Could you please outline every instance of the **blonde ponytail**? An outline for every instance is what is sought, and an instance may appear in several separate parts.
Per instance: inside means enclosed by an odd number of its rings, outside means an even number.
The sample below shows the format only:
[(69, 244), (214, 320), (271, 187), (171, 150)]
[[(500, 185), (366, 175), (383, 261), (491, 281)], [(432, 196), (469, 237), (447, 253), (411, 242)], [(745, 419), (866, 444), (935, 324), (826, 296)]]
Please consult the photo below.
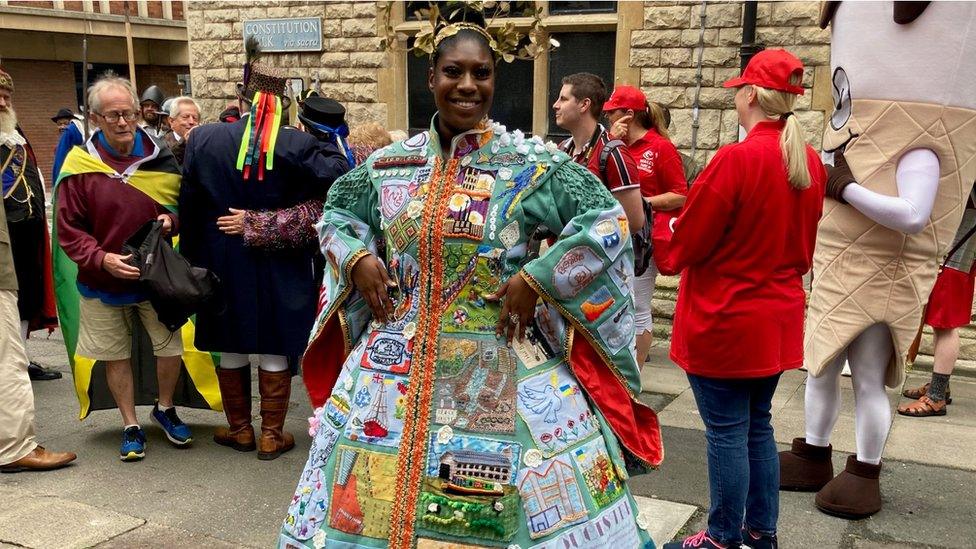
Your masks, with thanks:
[(657, 132), (666, 139), (670, 139), (668, 130), (665, 121), (664, 112), (660, 105), (655, 102), (649, 102), (649, 111), (652, 125)]
[(665, 138), (670, 139), (669, 133), (666, 125), (664, 112), (661, 106), (654, 102), (648, 102), (648, 106), (647, 110), (641, 111), (636, 111), (634, 115), (634, 121), (642, 128), (646, 130), (654, 129), (659, 134)]
[[(791, 186), (800, 190), (808, 188), (812, 182), (807, 163), (807, 151), (802, 129), (792, 111), (795, 103), (799, 96), (795, 94), (753, 86), (757, 94), (758, 104), (768, 118), (775, 119), (785, 119), (785, 124), (780, 139), (780, 145)], [(790, 78), (790, 85), (799, 85), (802, 78), (800, 75), (795, 75)]]

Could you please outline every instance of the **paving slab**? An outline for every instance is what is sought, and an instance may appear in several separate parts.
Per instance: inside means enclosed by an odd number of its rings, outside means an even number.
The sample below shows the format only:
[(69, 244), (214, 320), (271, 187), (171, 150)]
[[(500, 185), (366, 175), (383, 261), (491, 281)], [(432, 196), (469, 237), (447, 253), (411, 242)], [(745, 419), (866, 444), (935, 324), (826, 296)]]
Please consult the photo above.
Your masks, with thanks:
[(0, 541), (18, 546), (36, 548), (58, 547), (67, 549), (89, 547), (123, 534), (144, 524), (143, 519), (90, 505), (72, 501), (51, 495), (24, 490), (15, 490), (6, 486), (3, 507), (0, 511)]
[(658, 547), (672, 540), (696, 512), (698, 508), (695, 506), (640, 496), (634, 497), (640, 512), (647, 517), (652, 538)]
[(177, 547), (188, 549), (232, 549), (236, 547), (245, 547), (244, 545), (231, 543), (208, 536), (195, 534), (179, 529), (151, 524), (146, 524), (95, 546), (96, 549), (127, 549), (137, 547), (141, 549), (167, 549)]

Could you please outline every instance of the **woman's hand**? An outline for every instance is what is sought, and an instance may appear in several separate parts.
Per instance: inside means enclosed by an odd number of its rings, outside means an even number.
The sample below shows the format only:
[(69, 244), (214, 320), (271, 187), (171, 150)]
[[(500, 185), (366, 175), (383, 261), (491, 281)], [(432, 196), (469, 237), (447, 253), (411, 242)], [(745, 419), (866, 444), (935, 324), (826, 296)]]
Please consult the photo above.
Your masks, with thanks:
[(398, 285), (391, 279), (381, 261), (375, 256), (371, 254), (358, 260), (353, 268), (351, 275), (354, 285), (363, 296), (369, 307), (375, 320), (384, 324), (391, 320), (394, 309), (393, 303), (388, 294), (388, 288), (394, 288)]
[(538, 294), (525, 280), (520, 274), (516, 274), (503, 283), (495, 294), (485, 297), (490, 300), (497, 301), (504, 298), (500, 314), (496, 326), (496, 337), (505, 337), (511, 344), (517, 334), (519, 341), (524, 341), (526, 328), (534, 317)]
[(232, 215), (222, 216), (217, 219), (217, 223), (219, 230), (229, 235), (242, 235), (244, 231), (243, 222), (246, 211), (232, 208), (228, 208)]
[(629, 123), (632, 119), (634, 115), (626, 115), (621, 117), (614, 122), (608, 132), (610, 139), (623, 139), (628, 135), (629, 129)]

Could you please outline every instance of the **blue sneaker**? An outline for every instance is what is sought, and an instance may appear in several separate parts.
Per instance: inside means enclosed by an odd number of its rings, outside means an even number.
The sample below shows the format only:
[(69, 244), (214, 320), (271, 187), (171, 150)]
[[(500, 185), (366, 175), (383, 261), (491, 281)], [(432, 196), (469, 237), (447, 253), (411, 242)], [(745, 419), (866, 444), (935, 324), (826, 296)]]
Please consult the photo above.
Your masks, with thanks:
[(164, 431), (168, 440), (177, 447), (183, 447), (192, 443), (192, 434), (190, 429), (177, 415), (175, 407), (172, 407), (164, 411), (159, 410), (158, 403), (154, 406), (151, 416), (151, 420), (160, 426)]
[(123, 432), (122, 441), (120, 449), (120, 459), (123, 461), (137, 461), (145, 458), (146, 436), (143, 430), (137, 426), (132, 426), (127, 428)]

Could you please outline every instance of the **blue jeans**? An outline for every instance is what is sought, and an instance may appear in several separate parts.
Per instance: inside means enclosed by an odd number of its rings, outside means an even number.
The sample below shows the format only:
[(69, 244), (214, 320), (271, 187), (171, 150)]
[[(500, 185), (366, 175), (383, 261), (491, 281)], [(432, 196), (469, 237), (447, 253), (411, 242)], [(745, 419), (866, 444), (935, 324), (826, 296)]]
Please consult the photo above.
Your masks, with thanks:
[(742, 543), (741, 527), (745, 524), (754, 531), (766, 534), (775, 534), (779, 511), (779, 461), (771, 424), (771, 401), (781, 374), (764, 378), (742, 379), (716, 379), (687, 374), (701, 416), (706, 428), (707, 453), (710, 491), (710, 505), (708, 521), (708, 535), (723, 544)]

